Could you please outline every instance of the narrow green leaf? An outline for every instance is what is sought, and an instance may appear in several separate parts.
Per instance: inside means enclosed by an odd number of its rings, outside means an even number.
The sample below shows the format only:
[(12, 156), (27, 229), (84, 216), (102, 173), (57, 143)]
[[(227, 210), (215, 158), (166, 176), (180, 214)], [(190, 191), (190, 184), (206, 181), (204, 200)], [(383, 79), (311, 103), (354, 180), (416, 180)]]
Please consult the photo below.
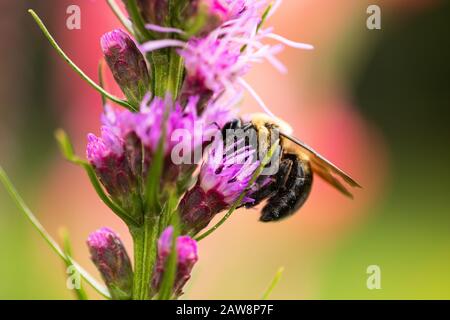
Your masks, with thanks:
[(130, 34), (134, 35), (134, 30), (133, 30), (131, 21), (126, 17), (118, 5), (115, 0), (107, 0), (107, 2), (109, 6), (115, 15), (121, 23), (127, 30)]
[[(65, 266), (68, 268), (74, 266), (71, 262), (70, 258), (72, 255), (72, 249), (68, 232), (66, 229), (62, 229), (60, 233), (63, 241), (63, 251), (66, 257), (65, 262)], [(74, 288), (75, 294), (78, 300), (88, 300), (87, 294), (86, 293), (82, 285), (82, 283), (80, 283), (80, 287), (78, 288)]]
[(195, 238), (196, 242), (202, 240), (208, 236), (220, 227), (232, 214), (241, 204), (248, 191), (248, 189), (256, 180), (262, 172), (267, 164), (270, 160), (277, 149), (279, 145), (279, 141), (276, 141), (272, 146), (268, 153), (265, 156), (263, 160), (254, 173), (245, 191), (242, 193), (222, 219), (207, 231)]
[(161, 126), (161, 136), (159, 140), (157, 149), (152, 159), (152, 164), (148, 171), (148, 175), (146, 179), (145, 200), (144, 198), (145, 204), (146, 212), (159, 213), (161, 210), (161, 205), (159, 199), (160, 186), (164, 165), (164, 147), (166, 136), (166, 124), (167, 120), (170, 110), (169, 108), (171, 107), (170, 103), (166, 103), (166, 108), (163, 120)]
[(65, 158), (69, 161), (75, 164), (83, 167), (87, 174), (89, 178), (91, 183), (100, 199), (116, 214), (129, 226), (138, 226), (139, 222), (137, 221), (126, 212), (107, 195), (104, 190), (94, 171), (93, 167), (87, 162), (78, 157), (74, 152), (73, 146), (68, 136), (61, 128), (55, 131), (55, 136), (61, 151)]
[(84, 161), (77, 156), (76, 157), (75, 152), (73, 146), (67, 134), (64, 130), (58, 128), (55, 132), (55, 137), (58, 143), (61, 152), (65, 158), (69, 161), (73, 163), (79, 164), (83, 162)]
[(167, 89), (166, 91), (171, 93), (174, 100), (178, 99), (179, 90), (181, 89), (184, 71), (184, 61), (182, 57), (178, 54), (177, 50), (172, 48), (169, 55), (169, 65), (167, 83)]
[(146, 184), (146, 194), (145, 198), (146, 204), (146, 212), (154, 212), (152, 213), (160, 212), (159, 193), (160, 186), (160, 182), (162, 174), (164, 158), (163, 149), (163, 140), (164, 132), (161, 138), (156, 152), (152, 160), (152, 165), (149, 169)]
[[(104, 89), (104, 77), (103, 73), (104, 65), (104, 60), (102, 59), (101, 58), (98, 64), (98, 70), (99, 86)], [(102, 92), (101, 94), (102, 104), (103, 107), (105, 107), (107, 98), (105, 96)]]
[(173, 289), (175, 281), (177, 269), (177, 239), (180, 233), (179, 222), (178, 215), (173, 215), (171, 223), (173, 227), (172, 243), (171, 247), (171, 251), (165, 265), (163, 278), (160, 287), (158, 296), (158, 300), (170, 300), (173, 294)]
[(256, 32), (258, 32), (265, 22), (274, 4), (274, 2), (273, 2), (269, 4), (263, 13), (262, 18), (261, 16), (261, 21), (259, 23), (257, 27)]
[(101, 285), (80, 266), (80, 265), (70, 258), (67, 257), (64, 252), (59, 246), (56, 242), (49, 234), (41, 224), (32, 212), (27, 206), (16, 190), (1, 166), (0, 167), (0, 180), (6, 189), (18, 208), (32, 224), (33, 226), (44, 239), (47, 243), (53, 250), (64, 262), (73, 264), (76, 269), (89, 285), (91, 285), (95, 290), (106, 298), (110, 298), (108, 290), (105, 287)]
[[(261, 17), (261, 21), (258, 24), (256, 29), (256, 33), (258, 32), (265, 22), (274, 4), (274, 2), (271, 2), (267, 7), (263, 13)], [(245, 45), (241, 48), (241, 52), (243, 52), (247, 49), (247, 45)]]
[(136, 111), (134, 106), (133, 106), (126, 101), (119, 98), (107, 92), (100, 86), (96, 83), (81, 70), (67, 55), (61, 48), (57, 43), (48, 30), (42, 21), (39, 17), (33, 10), (29, 9), (28, 11), (31, 15), (47, 39), (53, 47), (68, 65), (84, 80), (93, 88), (97, 91), (102, 94), (110, 100), (118, 104), (131, 110)]
[[(261, 17), (261, 21), (259, 22), (257, 27), (256, 28), (256, 33), (258, 33), (258, 32), (266, 21), (268, 16), (269, 16), (270, 10), (272, 10), (273, 4), (275, 3), (271, 2), (264, 11)], [(247, 46), (246, 44), (242, 46), (241, 51), (242, 52), (243, 52), (247, 49), (248, 45)]]
[(125, 6), (127, 10), (132, 21), (132, 25), (135, 31), (134, 33), (139, 42), (141, 43), (152, 39), (152, 33), (145, 27), (145, 23), (140, 13), (136, 0), (124, 0)]
[(284, 271), (284, 267), (280, 267), (277, 271), (274, 277), (270, 283), (268, 287), (262, 296), (262, 300), (267, 300), (269, 296), (273, 290), (280, 280), (282, 275)]
[(176, 188), (174, 188), (167, 191), (168, 196), (166, 201), (161, 211), (161, 218), (162, 216), (160, 230), (163, 230), (170, 225), (175, 217), (175, 215), (178, 216), (178, 212), (177, 207), (179, 200), (179, 193), (178, 193)]

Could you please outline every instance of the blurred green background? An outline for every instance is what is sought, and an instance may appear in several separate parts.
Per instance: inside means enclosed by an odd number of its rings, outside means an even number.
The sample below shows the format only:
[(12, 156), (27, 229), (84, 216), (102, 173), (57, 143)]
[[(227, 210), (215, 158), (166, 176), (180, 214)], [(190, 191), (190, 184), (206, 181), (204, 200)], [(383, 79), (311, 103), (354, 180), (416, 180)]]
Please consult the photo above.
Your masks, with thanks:
[[(265, 66), (257, 68), (248, 78), (280, 116), (293, 122), (297, 134), (361, 181), (365, 189), (357, 192), (355, 201), (349, 202), (319, 181), (308, 205), (292, 219), (275, 225), (257, 224), (257, 213), (240, 212), (216, 234), (200, 245), (200, 260), (185, 298), (258, 298), (279, 266), (285, 266), (285, 274), (271, 297), (280, 299), (450, 299), (450, 148), (450, 89), (450, 3), (446, 1), (339, 1), (287, 0), (271, 22), (280, 33), (315, 45), (316, 50), (310, 53), (287, 50), (280, 56), (291, 71), (287, 77), (278, 75)], [(65, 226), (70, 230), (77, 258), (95, 275), (84, 242), (89, 232), (106, 224), (118, 229), (131, 249), (126, 230), (95, 197), (83, 172), (61, 160), (53, 139), (53, 131), (60, 126), (66, 128), (74, 139), (77, 150), (82, 156), (87, 132), (97, 132), (101, 99), (62, 63), (42, 36), (25, 10), (32, 7), (41, 15), (64, 48), (84, 70), (94, 77), (100, 56), (98, 37), (118, 25), (103, 1), (1, 1), (0, 5), (0, 164), (5, 168), (24, 198), (56, 238), (60, 227)], [(69, 299), (73, 297), (65, 285), (65, 269), (7, 197), (4, 187), (0, 187), (0, 299)], [(82, 14), (82, 30), (66, 30), (65, 23), (67, 6), (74, 3), (80, 6)], [(368, 30), (366, 26), (368, 4), (379, 4), (382, 14), (382, 30)], [(377, 264), (381, 270), (381, 290), (368, 290), (366, 268)], [(243, 111), (256, 111), (256, 107), (249, 100)]]

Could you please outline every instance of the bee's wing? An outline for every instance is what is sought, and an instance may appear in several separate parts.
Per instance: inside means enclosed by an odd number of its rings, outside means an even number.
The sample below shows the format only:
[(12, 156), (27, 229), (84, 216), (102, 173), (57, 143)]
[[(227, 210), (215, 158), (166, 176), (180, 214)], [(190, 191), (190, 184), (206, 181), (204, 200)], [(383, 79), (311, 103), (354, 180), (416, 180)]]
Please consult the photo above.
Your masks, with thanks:
[(299, 152), (301, 156), (309, 160), (313, 171), (314, 172), (341, 192), (347, 196), (353, 197), (351, 193), (347, 189), (335, 176), (336, 175), (343, 179), (346, 183), (352, 187), (357, 187), (361, 188), (361, 186), (347, 174), (322, 156), (313, 149), (304, 143), (297, 139), (288, 135), (281, 133), (280, 134), (284, 137), (292, 142), (296, 145), (296, 152)]

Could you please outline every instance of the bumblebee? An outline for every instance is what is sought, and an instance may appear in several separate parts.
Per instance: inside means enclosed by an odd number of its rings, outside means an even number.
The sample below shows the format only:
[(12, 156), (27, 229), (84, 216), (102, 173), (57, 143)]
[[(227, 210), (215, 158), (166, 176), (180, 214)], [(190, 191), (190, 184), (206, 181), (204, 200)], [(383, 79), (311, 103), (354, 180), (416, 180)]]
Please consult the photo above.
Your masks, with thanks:
[[(226, 124), (222, 129), (223, 140), (229, 145), (239, 140), (246, 144), (251, 144), (258, 150), (258, 154), (266, 154), (275, 141), (279, 141), (278, 149), (272, 157), (271, 162), (276, 162), (278, 171), (271, 175), (261, 175), (255, 182), (255, 187), (251, 195), (254, 202), (245, 204), (246, 209), (253, 207), (268, 199), (262, 210), (260, 220), (264, 222), (278, 221), (292, 215), (301, 208), (306, 201), (311, 191), (314, 174), (319, 176), (346, 196), (353, 198), (347, 187), (361, 187), (355, 180), (311, 148), (299, 140), (291, 136), (293, 130), (284, 121), (270, 117), (265, 114), (254, 114), (248, 119), (236, 119)], [(255, 145), (250, 141), (257, 141)]]

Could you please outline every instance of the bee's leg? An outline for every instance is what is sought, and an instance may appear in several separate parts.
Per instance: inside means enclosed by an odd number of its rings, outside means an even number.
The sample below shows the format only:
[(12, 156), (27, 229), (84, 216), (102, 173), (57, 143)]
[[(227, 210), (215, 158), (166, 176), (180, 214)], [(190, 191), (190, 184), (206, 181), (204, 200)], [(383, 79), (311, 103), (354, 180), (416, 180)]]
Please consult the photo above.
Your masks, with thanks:
[(284, 156), (292, 161), (291, 169), (285, 183), (268, 201), (265, 207), (263, 208), (260, 220), (264, 222), (277, 221), (295, 213), (304, 203), (310, 194), (313, 178), (312, 170), (309, 163), (300, 159), (299, 157), (293, 154), (288, 154)]
[(245, 204), (245, 208), (251, 208), (259, 204), (264, 200), (272, 196), (280, 188), (284, 185), (291, 169), (292, 165), (292, 160), (288, 159), (281, 159), (279, 166), (279, 170), (276, 175), (268, 176), (260, 176), (256, 181), (256, 189), (258, 190), (250, 194), (250, 196), (255, 202)]

